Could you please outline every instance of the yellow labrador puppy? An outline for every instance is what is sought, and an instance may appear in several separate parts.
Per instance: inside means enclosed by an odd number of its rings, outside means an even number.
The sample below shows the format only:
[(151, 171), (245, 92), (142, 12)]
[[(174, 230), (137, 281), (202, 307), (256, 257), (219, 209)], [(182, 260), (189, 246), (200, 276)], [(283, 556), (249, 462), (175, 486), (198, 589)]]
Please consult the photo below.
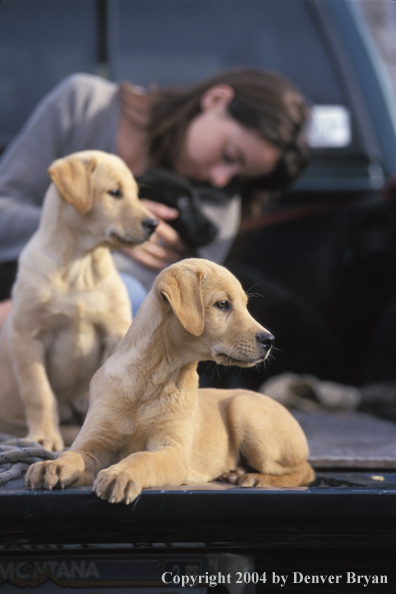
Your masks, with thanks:
[(55, 461), (37, 463), (28, 470), (25, 483), (32, 488), (64, 487), (71, 484), (88, 485), (93, 483), (98, 496), (111, 502), (133, 502), (143, 488), (211, 481), (234, 469), (244, 461), (252, 470), (239, 478), (239, 484), (245, 486), (297, 486), (311, 483), (315, 474), (307, 462), (308, 448), (304, 433), (296, 421), (282, 405), (258, 393), (242, 390), (198, 389), (197, 361), (212, 360), (221, 364), (251, 367), (266, 359), (274, 338), (250, 316), (247, 310), (247, 297), (237, 279), (223, 267), (205, 260), (187, 259), (171, 266), (159, 274), (150, 293), (141, 307), (126, 336), (115, 352), (94, 376), (91, 385), (89, 410), (83, 426), (70, 451), (62, 453)]
[(94, 373), (113, 351), (120, 340), (124, 337), (131, 322), (131, 307), (125, 287), (113, 263), (109, 249), (145, 242), (158, 223), (139, 201), (137, 185), (130, 171), (120, 158), (100, 151), (83, 151), (55, 161), (48, 170), (52, 182), (46, 194), (39, 228), (21, 254), (17, 279), (12, 292), (13, 306), (0, 337), (0, 430), (39, 441), (48, 450), (63, 450), (64, 444), (58, 424), (73, 420), (75, 410), (86, 412), (88, 405), (89, 383)]

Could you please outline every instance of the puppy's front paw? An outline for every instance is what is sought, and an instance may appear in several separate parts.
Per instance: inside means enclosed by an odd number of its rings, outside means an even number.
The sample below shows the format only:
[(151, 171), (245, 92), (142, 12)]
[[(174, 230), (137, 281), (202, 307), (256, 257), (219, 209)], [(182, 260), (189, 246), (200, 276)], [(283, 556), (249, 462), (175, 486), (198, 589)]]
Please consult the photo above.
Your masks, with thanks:
[(111, 467), (100, 471), (95, 480), (93, 487), (93, 491), (102, 499), (107, 500), (111, 503), (118, 503), (123, 502), (129, 505), (141, 492), (141, 488), (137, 482), (129, 477), (127, 473), (122, 469), (113, 466)]
[(72, 467), (59, 460), (38, 462), (30, 466), (27, 471), (25, 479), (26, 488), (37, 489), (47, 489), (51, 490), (55, 487), (63, 488), (76, 480), (78, 476)]
[(59, 432), (55, 428), (50, 430), (30, 430), (27, 436), (27, 439), (37, 442), (45, 448), (46, 450), (59, 452), (64, 450), (64, 442)]

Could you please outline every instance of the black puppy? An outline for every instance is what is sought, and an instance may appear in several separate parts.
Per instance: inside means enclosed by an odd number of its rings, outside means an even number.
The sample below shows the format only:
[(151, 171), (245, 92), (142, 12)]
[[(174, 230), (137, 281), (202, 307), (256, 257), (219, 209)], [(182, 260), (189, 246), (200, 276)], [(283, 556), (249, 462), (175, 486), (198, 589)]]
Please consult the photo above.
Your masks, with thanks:
[(166, 222), (176, 230), (185, 244), (194, 250), (211, 242), (215, 239), (218, 229), (200, 210), (197, 195), (199, 190), (182, 177), (163, 169), (152, 169), (137, 179), (139, 187), (139, 197), (162, 203), (179, 211), (179, 215), (176, 219)]

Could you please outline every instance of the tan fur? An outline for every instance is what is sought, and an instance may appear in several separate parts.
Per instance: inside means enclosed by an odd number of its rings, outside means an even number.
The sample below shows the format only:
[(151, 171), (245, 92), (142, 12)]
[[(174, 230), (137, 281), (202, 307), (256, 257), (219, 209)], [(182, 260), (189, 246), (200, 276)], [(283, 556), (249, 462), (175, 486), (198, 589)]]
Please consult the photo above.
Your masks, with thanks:
[(72, 484), (93, 484), (98, 496), (109, 501), (131, 503), (144, 488), (214, 480), (237, 467), (243, 457), (256, 472), (243, 475), (239, 484), (266, 486), (297, 486), (310, 483), (315, 475), (307, 462), (308, 448), (302, 429), (283, 406), (263, 395), (243, 390), (198, 390), (197, 361), (204, 360), (250, 367), (265, 359), (269, 351), (268, 345), (264, 347), (256, 337), (270, 336), (249, 314), (246, 307), (247, 298), (236, 278), (224, 268), (205, 260), (190, 259), (179, 262), (160, 273), (127, 334), (115, 352), (95, 375), (91, 383), (90, 406), (84, 425), (70, 452), (62, 453), (58, 460), (34, 464), (27, 473), (26, 485), (33, 488), (50, 488)]
[[(39, 441), (46, 449), (63, 450), (63, 443), (58, 422), (72, 421), (75, 409), (85, 414), (88, 404), (89, 383), (94, 373), (109, 356), (126, 333), (131, 321), (131, 308), (126, 289), (113, 263), (109, 248), (119, 248), (123, 243), (138, 244), (148, 239), (147, 222), (156, 222), (138, 199), (137, 184), (124, 162), (116, 156), (99, 151), (83, 151), (55, 161), (48, 171), (53, 182), (46, 193), (39, 229), (21, 254), (17, 279), (13, 289), (13, 308), (0, 335), (0, 430)], [(122, 191), (120, 198), (108, 193), (114, 190)], [(66, 427), (67, 432), (73, 434), (72, 428)], [(78, 432), (74, 431), (70, 445)]]

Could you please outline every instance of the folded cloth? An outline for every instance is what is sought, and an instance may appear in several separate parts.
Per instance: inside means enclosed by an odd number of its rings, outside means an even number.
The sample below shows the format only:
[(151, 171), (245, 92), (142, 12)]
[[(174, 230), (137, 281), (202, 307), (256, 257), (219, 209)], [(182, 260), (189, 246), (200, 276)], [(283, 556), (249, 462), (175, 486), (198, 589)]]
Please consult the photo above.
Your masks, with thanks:
[(13, 479), (20, 477), (27, 469), (29, 465), (35, 462), (43, 460), (55, 459), (59, 453), (51, 452), (45, 449), (37, 442), (26, 439), (20, 438), (4, 433), (0, 433), (0, 486)]
[(396, 382), (392, 381), (384, 381), (383, 383), (369, 384), (362, 386), (362, 398), (359, 409), (360, 411), (372, 414), (381, 418), (393, 421), (396, 421)]
[(307, 412), (318, 410), (346, 411), (357, 410), (361, 401), (361, 393), (359, 389), (353, 386), (339, 384), (327, 381), (322, 381), (312, 375), (306, 374), (299, 375), (293, 373), (287, 372), (276, 376), (272, 377), (260, 386), (259, 391), (276, 400), (287, 407)]

